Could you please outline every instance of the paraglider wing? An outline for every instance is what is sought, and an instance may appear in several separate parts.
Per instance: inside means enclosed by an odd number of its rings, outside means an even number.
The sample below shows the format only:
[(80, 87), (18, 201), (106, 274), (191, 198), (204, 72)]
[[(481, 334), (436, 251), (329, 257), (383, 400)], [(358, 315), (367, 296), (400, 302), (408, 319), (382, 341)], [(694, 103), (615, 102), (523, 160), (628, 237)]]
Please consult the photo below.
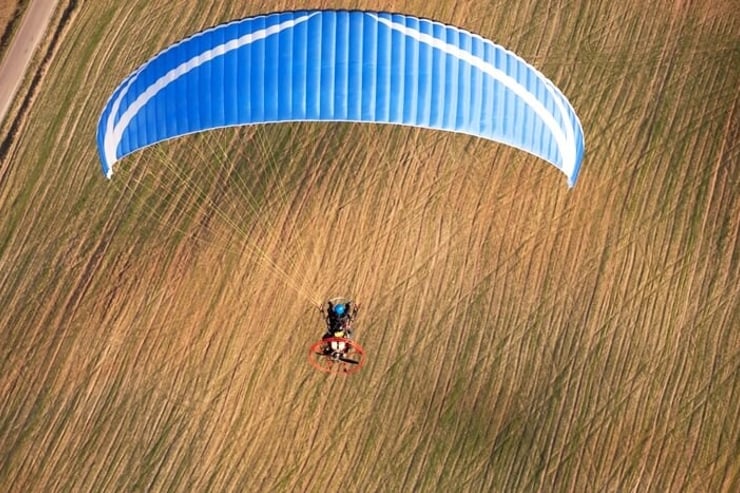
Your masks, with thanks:
[(405, 15), (357, 11), (320, 11), (281, 12), (228, 23), (206, 30), (166, 48), (126, 78), (113, 93), (102, 112), (98, 126), (98, 147), (105, 176), (112, 177), (114, 162), (139, 149), (174, 137), (221, 127), (287, 121), (349, 121), (399, 124), (464, 133), (514, 146), (552, 163), (567, 176), (570, 187), (576, 183), (584, 149), (583, 129), (571, 105), (554, 84), (521, 58), (488, 40), (455, 27)]

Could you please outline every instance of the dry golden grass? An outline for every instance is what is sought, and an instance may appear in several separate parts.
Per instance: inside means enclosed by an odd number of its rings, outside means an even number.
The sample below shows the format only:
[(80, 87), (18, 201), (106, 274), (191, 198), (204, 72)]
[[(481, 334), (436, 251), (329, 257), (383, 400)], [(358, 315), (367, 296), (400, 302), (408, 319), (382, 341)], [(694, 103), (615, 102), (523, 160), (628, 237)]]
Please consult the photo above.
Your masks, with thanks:
[(0, 4), (0, 60), (2, 60), (6, 49), (12, 36), (18, 25), (23, 12), (28, 2), (27, 0), (3, 0)]
[[(572, 100), (586, 129), (588, 152), (578, 186), (570, 192), (555, 168), (503, 146), (459, 135), (382, 126), (298, 124), (222, 131), (165, 144), (125, 159), (111, 183), (98, 171), (94, 134), (98, 114), (109, 93), (124, 76), (161, 47), (205, 26), (259, 12), (336, 4), (255, 2), (197, 9), (193, 1), (123, 3), (111, 1), (84, 2), (77, 9), (21, 132), (0, 170), (0, 360), (0, 489), (10, 491), (176, 490), (181, 491), (733, 491), (740, 489), (740, 117), (740, 19), (730, 7), (712, 13), (702, 2), (660, 2), (658, 15), (643, 2), (531, 2), (514, 10), (504, 1), (408, 2), (402, 10), (468, 27), (512, 48), (554, 80)], [(323, 332), (315, 301), (348, 293), (363, 303), (357, 336), (370, 357), (363, 372), (348, 379), (317, 374), (305, 361), (305, 350)], [(342, 6), (381, 9), (394, 6), (355, 1)]]
[(3, 1), (0, 5), (0, 33), (2, 33), (13, 18), (18, 4), (20, 4), (20, 0), (15, 0), (13, 1)]

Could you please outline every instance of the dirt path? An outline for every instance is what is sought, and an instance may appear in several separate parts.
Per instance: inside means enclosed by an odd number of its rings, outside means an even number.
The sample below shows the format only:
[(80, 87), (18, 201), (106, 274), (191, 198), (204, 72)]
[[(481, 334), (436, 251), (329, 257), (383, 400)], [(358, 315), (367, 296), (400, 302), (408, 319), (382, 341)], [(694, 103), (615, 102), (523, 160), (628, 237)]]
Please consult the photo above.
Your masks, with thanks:
[(57, 0), (33, 0), (24, 15), (21, 25), (8, 50), (7, 55), (0, 66), (0, 122), (4, 119), (14, 97), (22, 82), (27, 67), (30, 62), (35, 51), (45, 32), (57, 4)]

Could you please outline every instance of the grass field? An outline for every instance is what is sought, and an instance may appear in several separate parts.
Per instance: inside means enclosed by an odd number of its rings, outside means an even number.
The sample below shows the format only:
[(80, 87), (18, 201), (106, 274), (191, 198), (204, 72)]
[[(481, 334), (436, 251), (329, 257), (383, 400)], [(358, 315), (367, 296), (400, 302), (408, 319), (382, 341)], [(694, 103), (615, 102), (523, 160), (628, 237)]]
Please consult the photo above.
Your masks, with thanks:
[(0, 5), (0, 61), (1, 61), (11, 39), (18, 26), (20, 19), (28, 4), (28, 0), (4, 0)]
[[(103, 104), (120, 79), (165, 45), (209, 25), (262, 12), (320, 6), (398, 10), (386, 2), (240, 2), (203, 8), (191, 0), (164, 2), (77, 1), (44, 78), (0, 169), (0, 491), (739, 491), (740, 483), (740, 16), (732, 1), (524, 1), (516, 9), (505, 1), (406, 2), (403, 11), (459, 25), (511, 48), (549, 76), (571, 100), (585, 127), (587, 154), (577, 186), (571, 191), (555, 168), (521, 152), (467, 136), (385, 126), (298, 124), (222, 131), (172, 142), (126, 158), (110, 183), (101, 174), (95, 148), (95, 125)], [(356, 335), (369, 356), (364, 371), (348, 378), (322, 375), (306, 364), (305, 350), (324, 330), (315, 303), (334, 295), (352, 295), (363, 305)]]

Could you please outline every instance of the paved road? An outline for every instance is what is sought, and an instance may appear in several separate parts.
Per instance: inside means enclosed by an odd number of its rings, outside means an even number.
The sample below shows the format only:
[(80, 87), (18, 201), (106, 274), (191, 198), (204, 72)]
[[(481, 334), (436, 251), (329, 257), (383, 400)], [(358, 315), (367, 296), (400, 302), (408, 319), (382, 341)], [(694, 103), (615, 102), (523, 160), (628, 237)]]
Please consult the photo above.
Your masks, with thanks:
[(31, 0), (25, 12), (19, 28), (13, 38), (4, 59), (0, 65), (0, 123), (4, 120), (6, 114), (10, 107), (14, 97), (23, 80), (24, 75), (38, 45), (43, 38), (52, 15), (57, 5), (57, 0)]

